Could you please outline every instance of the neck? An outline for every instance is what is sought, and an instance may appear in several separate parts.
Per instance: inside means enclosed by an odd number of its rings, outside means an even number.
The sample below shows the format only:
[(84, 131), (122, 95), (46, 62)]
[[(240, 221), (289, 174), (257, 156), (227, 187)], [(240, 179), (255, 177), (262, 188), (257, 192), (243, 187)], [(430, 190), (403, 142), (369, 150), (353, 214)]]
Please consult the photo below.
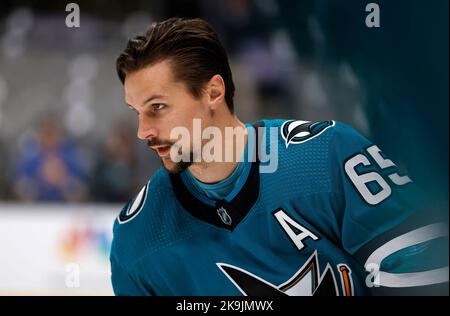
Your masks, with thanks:
[[(188, 168), (192, 175), (200, 181), (206, 183), (213, 183), (221, 181), (230, 176), (236, 168), (240, 160), (244, 153), (247, 140), (247, 131), (244, 125), (236, 116), (232, 116), (227, 120), (221, 121), (219, 125), (214, 124), (214, 126), (220, 129), (222, 140), (222, 160), (220, 161), (204, 162), (204, 161), (193, 164)], [(230, 133), (229, 129), (227, 133), (225, 128), (242, 129), (243, 133), (243, 137), (239, 137), (240, 133)], [(226, 159), (226, 154), (233, 153), (232, 159)]]

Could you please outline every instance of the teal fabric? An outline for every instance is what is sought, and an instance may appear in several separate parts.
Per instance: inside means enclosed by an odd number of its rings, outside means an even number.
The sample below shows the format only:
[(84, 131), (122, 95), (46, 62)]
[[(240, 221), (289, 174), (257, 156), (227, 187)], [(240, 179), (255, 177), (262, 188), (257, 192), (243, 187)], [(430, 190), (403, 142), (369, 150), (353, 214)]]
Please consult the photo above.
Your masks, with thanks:
[[(110, 256), (112, 286), (116, 295), (199, 295), (222, 296), (248, 295), (265, 296), (268, 288), (277, 294), (296, 295), (395, 295), (420, 292), (422, 286), (408, 286), (400, 288), (384, 286), (382, 277), (380, 286), (370, 286), (371, 277), (365, 269), (365, 263), (376, 250), (390, 242), (389, 249), (399, 249), (394, 253), (387, 252), (376, 260), (384, 272), (397, 273), (421, 272), (448, 266), (448, 239), (434, 231), (424, 237), (419, 229), (437, 222), (428, 212), (428, 201), (413, 183), (395, 185), (389, 176), (394, 173), (403, 174), (397, 166), (381, 168), (367, 150), (374, 145), (350, 126), (337, 122), (319, 134), (310, 136), (306, 141), (300, 137), (293, 137), (287, 147), (285, 132), (291, 131), (286, 120), (265, 120), (264, 138), (269, 147), (277, 145), (278, 167), (273, 173), (263, 172), (261, 163), (257, 180), (250, 184), (258, 187), (258, 199), (246, 211), (245, 216), (233, 230), (215, 226), (193, 215), (184, 208), (176, 195), (168, 172), (162, 168), (153, 175), (142, 195), (128, 202), (115, 222)], [(220, 190), (220, 196), (228, 200), (239, 191), (241, 179), (247, 179), (245, 165), (238, 167), (233, 175), (222, 184), (229, 191), (233, 181), (235, 188), (225, 196), (226, 192)], [(368, 176), (378, 183), (389, 182), (390, 194), (377, 203), (368, 204), (367, 198), (381, 193), (379, 188), (366, 186)], [(349, 173), (348, 162), (356, 158), (366, 156), (367, 162), (356, 165), (353, 173)], [(423, 291), (430, 293), (430, 286), (440, 293), (446, 292), (439, 286), (448, 286), (448, 282), (423, 286)], [(214, 206), (225, 205), (233, 217), (229, 204), (211, 201), (205, 194), (198, 194)], [(270, 127), (277, 132), (276, 143), (270, 143)], [(215, 216), (222, 218), (219, 212)]]

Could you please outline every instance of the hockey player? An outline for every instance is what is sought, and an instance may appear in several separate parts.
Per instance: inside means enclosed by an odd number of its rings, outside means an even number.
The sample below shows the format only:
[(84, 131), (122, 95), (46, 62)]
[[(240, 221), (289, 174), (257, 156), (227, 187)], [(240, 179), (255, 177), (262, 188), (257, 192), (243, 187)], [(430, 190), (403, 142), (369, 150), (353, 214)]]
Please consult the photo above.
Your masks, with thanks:
[[(135, 197), (126, 204), (114, 224), (114, 237), (111, 251), (112, 283), (116, 295), (309, 295), (429, 294), (448, 292), (448, 265), (445, 253), (448, 233), (447, 224), (432, 216), (414, 182), (395, 165), (379, 148), (351, 127), (336, 121), (263, 120), (252, 124), (243, 124), (234, 113), (234, 85), (226, 53), (213, 29), (205, 21), (198, 19), (170, 19), (151, 26), (145, 35), (132, 38), (117, 61), (117, 71), (125, 89), (126, 102), (138, 115), (138, 137), (159, 155), (163, 165)], [(220, 161), (205, 158), (206, 139), (194, 137), (195, 119), (202, 122), (202, 136), (209, 133), (224, 141), (213, 147), (214, 155), (221, 157), (232, 151), (238, 159)], [(180, 127), (191, 135), (189, 140), (176, 138), (173, 131)], [(241, 131), (242, 147), (236, 136), (230, 143), (229, 128)]]

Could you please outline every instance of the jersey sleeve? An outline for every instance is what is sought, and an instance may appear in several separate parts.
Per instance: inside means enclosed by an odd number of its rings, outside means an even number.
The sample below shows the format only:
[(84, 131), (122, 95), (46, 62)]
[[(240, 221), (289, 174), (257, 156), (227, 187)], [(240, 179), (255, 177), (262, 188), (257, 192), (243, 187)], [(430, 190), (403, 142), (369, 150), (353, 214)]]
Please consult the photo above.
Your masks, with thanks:
[[(124, 241), (117, 236), (120, 235), (118, 219), (116, 219), (113, 230), (114, 234), (113, 242), (112, 242), (110, 254), (111, 276), (111, 280), (113, 291), (116, 296), (149, 296), (154, 294), (149, 290), (148, 286), (144, 286), (140, 279), (133, 275), (134, 260), (126, 253), (126, 244), (123, 244)], [(126, 205), (124, 209), (126, 209)]]
[(389, 294), (401, 294), (404, 292), (420, 294), (423, 289), (448, 287), (448, 250), (448, 222), (439, 218), (439, 213), (432, 209), (422, 193), (408, 176), (374, 144), (351, 127), (339, 122), (334, 127), (329, 149), (329, 156), (333, 193), (340, 202), (335, 212), (341, 242), (344, 249), (362, 264), (367, 272), (366, 284), (374, 293)]
[(144, 292), (132, 278), (126, 270), (120, 266), (120, 264), (113, 258), (111, 258), (111, 278), (113, 290), (116, 296), (136, 296), (149, 295)]

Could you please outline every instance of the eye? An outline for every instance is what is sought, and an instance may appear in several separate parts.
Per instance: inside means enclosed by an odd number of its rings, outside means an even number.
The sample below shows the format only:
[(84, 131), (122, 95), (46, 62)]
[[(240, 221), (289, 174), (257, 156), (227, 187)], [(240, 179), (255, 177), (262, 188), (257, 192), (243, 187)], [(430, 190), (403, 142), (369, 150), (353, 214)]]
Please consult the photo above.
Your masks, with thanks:
[(163, 109), (167, 106), (164, 104), (152, 104), (153, 109), (154, 111), (158, 111)]

